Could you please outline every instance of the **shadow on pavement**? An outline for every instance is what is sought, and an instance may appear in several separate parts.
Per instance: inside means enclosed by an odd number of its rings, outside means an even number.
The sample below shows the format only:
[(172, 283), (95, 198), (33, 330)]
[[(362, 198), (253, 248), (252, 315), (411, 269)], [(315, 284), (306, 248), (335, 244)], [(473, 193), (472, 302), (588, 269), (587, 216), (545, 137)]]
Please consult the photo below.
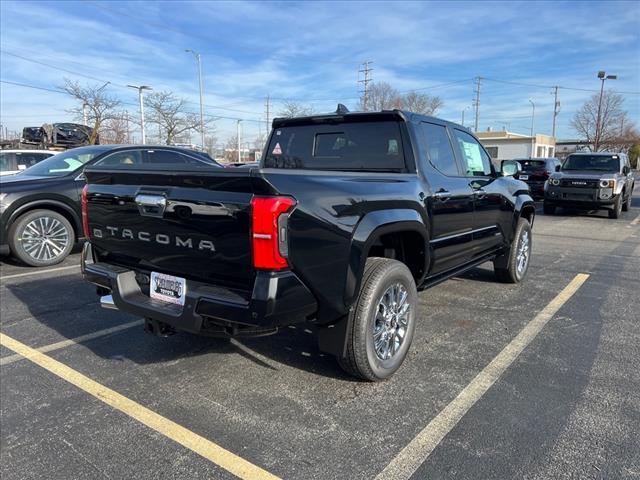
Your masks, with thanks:
[[(281, 329), (276, 335), (254, 338), (237, 338), (232, 343), (229, 339), (199, 336), (183, 332), (164, 338), (144, 333), (142, 326), (124, 330), (111, 335), (86, 342), (84, 346), (102, 358), (117, 361), (126, 359), (139, 364), (148, 364), (174, 361), (183, 358), (207, 354), (239, 354), (265, 369), (278, 369), (269, 363), (268, 359), (326, 377), (350, 379), (339, 367), (333, 358), (319, 351), (315, 334), (305, 323)], [(101, 309), (94, 288), (76, 274), (56, 277), (11, 283), (4, 285), (27, 309), (34, 319), (66, 338), (72, 338), (134, 320), (137, 318), (118, 311)], [(88, 331), (84, 322), (97, 320), (99, 326)], [(4, 325), (12, 325), (8, 318)]]

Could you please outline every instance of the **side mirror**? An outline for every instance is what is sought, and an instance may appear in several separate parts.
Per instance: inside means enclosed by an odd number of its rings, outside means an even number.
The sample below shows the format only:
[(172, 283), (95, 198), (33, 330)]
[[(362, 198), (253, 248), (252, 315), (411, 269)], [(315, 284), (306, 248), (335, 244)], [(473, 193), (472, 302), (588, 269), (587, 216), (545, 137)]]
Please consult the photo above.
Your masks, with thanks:
[(521, 172), (522, 172), (522, 168), (519, 162), (513, 161), (507, 160), (509, 161), (503, 161), (501, 166), (502, 176), (515, 176)]
[(626, 166), (623, 166), (622, 172), (624, 175), (628, 175), (629, 174), (631, 170), (629, 166), (628, 165), (624, 165)]
[(558, 165), (555, 167), (555, 171), (558, 172), (561, 170), (561, 165)]

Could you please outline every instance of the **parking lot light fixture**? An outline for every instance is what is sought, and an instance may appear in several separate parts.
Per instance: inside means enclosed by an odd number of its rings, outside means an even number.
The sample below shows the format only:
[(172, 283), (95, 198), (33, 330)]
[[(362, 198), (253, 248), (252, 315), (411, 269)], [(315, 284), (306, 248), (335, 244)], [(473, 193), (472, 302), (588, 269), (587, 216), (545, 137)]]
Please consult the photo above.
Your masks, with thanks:
[(605, 71), (598, 71), (597, 77), (601, 80), (601, 88), (599, 96), (597, 115), (596, 122), (596, 128), (594, 142), (594, 151), (598, 152), (600, 143), (601, 131), (601, 107), (603, 94), (604, 84), (605, 80), (616, 80), (618, 75), (607, 75)]
[(145, 130), (144, 113), (143, 90), (152, 90), (152, 87), (145, 85), (138, 86), (132, 85), (127, 85), (128, 87), (133, 88), (138, 90), (139, 96), (140, 119), (141, 127), (141, 142), (143, 145), (146, 144)]
[(193, 54), (196, 60), (198, 70), (198, 74), (200, 109), (200, 119), (201, 139), (201, 143), (202, 151), (205, 151), (205, 134), (203, 116), (203, 87), (202, 72), (201, 55), (193, 50), (189, 49), (186, 49), (185, 52)]

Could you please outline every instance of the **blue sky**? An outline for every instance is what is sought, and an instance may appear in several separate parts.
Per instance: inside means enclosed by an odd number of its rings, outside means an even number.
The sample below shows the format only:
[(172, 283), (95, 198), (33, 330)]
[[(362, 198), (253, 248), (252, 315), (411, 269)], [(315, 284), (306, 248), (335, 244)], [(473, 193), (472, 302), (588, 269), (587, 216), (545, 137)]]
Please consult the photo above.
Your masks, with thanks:
[[(530, 98), (536, 105), (536, 132), (549, 134), (551, 130), (553, 103), (550, 86), (598, 90), (597, 70), (603, 69), (620, 77), (606, 86), (622, 92), (640, 92), (640, 2), (464, 2), (460, 1), (440, 2), (127, 2), (109, 1), (0, 2), (0, 80), (56, 90), (65, 77), (93, 84), (109, 81), (108, 91), (122, 99), (130, 113), (137, 115), (137, 92), (126, 88), (126, 84), (149, 84), (156, 90), (170, 90), (188, 99), (193, 112), (199, 110), (195, 60), (183, 50), (189, 48), (201, 52), (204, 72), (206, 115), (223, 117), (214, 122), (220, 143), (235, 132), (235, 118), (243, 119), (243, 138), (252, 139), (265, 130), (265, 96), (273, 97), (271, 111), (277, 113), (286, 98), (312, 105), (316, 111), (333, 111), (338, 100), (354, 108), (359, 95), (358, 70), (362, 61), (371, 60), (373, 81), (385, 80), (401, 91), (416, 89), (441, 96), (445, 104), (438, 116), (460, 122), (461, 111), (472, 104), (475, 76), (485, 77), (481, 89), (480, 129), (507, 129), (528, 134), (531, 118)], [(20, 130), (25, 126), (73, 119), (66, 111), (75, 105), (64, 94), (1, 83), (0, 122), (10, 130)], [(575, 111), (593, 93), (565, 88), (559, 90), (562, 107), (558, 120), (558, 137), (574, 137), (568, 123)], [(633, 120), (640, 125), (640, 94), (625, 93), (625, 106)], [(473, 118), (472, 109), (465, 110), (467, 126)]]

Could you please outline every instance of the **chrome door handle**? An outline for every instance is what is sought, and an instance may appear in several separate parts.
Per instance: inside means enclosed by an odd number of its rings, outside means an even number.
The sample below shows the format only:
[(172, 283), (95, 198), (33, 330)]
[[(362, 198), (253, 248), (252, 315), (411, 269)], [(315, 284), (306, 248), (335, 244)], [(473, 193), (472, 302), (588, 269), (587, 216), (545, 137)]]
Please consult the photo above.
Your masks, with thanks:
[(443, 188), (441, 188), (432, 195), (437, 199), (441, 201), (445, 201), (449, 199), (450, 193), (449, 191)]

